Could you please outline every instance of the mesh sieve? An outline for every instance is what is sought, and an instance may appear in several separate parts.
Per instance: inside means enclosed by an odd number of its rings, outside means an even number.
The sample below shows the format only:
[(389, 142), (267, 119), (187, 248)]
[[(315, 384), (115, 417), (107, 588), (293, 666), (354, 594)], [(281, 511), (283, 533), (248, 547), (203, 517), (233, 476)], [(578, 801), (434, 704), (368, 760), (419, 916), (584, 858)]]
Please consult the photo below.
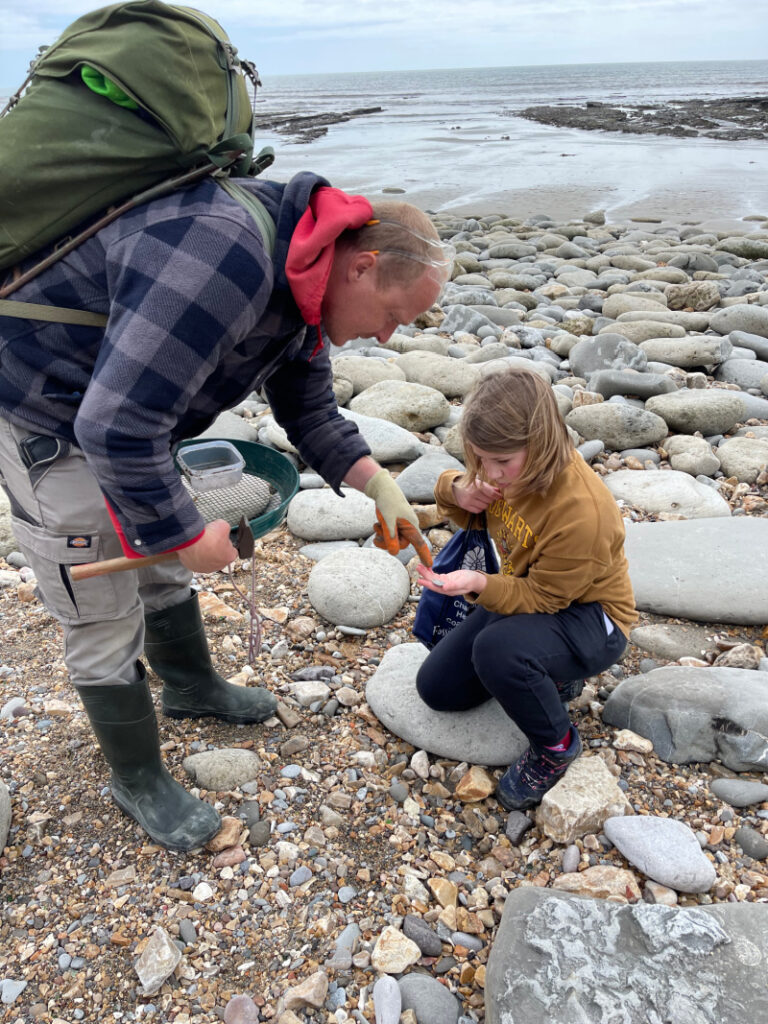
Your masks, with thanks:
[(259, 476), (243, 473), (239, 482), (233, 486), (202, 492), (194, 491), (183, 477), (183, 482), (204, 520), (208, 522), (218, 519), (225, 520), (230, 526), (235, 527), (243, 516), (248, 520), (256, 518), (280, 504), (280, 495), (270, 487), (269, 483)]

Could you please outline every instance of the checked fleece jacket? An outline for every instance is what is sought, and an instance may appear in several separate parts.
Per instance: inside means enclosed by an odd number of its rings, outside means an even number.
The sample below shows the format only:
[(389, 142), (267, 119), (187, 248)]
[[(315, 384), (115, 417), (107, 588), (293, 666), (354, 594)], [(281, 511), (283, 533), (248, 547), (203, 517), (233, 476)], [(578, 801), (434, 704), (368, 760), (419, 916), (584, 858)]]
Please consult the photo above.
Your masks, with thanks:
[(122, 532), (126, 553), (148, 555), (187, 545), (201, 533), (205, 525), (173, 465), (172, 446), (205, 430), (222, 409), (230, 408), (261, 387), (275, 416), (305, 460), (337, 490), (352, 464), (370, 451), (354, 424), (340, 416), (334, 397), (328, 347), (318, 348), (318, 333), (308, 329), (289, 287), (285, 266), (290, 239), (316, 188), (328, 185), (322, 178), (303, 172), (286, 184), (250, 179), (238, 181), (260, 198), (277, 226), (277, 242), (271, 259), (249, 214), (211, 180), (153, 201), (123, 215), (13, 295), (19, 301), (78, 308), (109, 314), (107, 329), (0, 317), (0, 415), (21, 427), (52, 434), (81, 447)]

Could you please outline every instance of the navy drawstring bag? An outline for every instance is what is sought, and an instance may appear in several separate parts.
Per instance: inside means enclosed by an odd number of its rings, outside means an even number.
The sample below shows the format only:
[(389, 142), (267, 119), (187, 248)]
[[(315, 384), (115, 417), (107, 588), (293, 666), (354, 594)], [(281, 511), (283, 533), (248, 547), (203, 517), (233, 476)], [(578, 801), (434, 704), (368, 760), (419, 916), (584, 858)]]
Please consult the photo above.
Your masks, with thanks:
[[(485, 520), (484, 514), (482, 518), (483, 528), (459, 529), (436, 556), (432, 568), (435, 573), (442, 574), (461, 569), (477, 570), (492, 574), (501, 571), (493, 544), (484, 526)], [(461, 595), (446, 595), (437, 593), (425, 588), (417, 606), (412, 633), (430, 650), (475, 608)]]

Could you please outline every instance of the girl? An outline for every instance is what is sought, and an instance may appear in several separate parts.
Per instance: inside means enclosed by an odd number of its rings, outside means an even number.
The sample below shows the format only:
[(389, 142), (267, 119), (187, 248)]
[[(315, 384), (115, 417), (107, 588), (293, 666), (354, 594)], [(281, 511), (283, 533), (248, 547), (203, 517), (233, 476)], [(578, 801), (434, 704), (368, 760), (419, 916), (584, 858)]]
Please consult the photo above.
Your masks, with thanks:
[(430, 652), (416, 678), (421, 698), (434, 710), (457, 711), (472, 708), (493, 697), (529, 740), (530, 746), (499, 780), (496, 796), (507, 811), (535, 806), (582, 751), (581, 740), (567, 713), (567, 701), (581, 692), (584, 677), (604, 671), (622, 655), (636, 614), (623, 546), (625, 529), (613, 496), (573, 447), (549, 383), (531, 371), (509, 370), (483, 379), (465, 403), (461, 426), (466, 472), (445, 471), (434, 490), (440, 511), (462, 527), (468, 526), (474, 514), (485, 512), (488, 528), (500, 555), (501, 573), (492, 575), (466, 568), (440, 575), (420, 565), (420, 585), (442, 594), (465, 596), (476, 608)]

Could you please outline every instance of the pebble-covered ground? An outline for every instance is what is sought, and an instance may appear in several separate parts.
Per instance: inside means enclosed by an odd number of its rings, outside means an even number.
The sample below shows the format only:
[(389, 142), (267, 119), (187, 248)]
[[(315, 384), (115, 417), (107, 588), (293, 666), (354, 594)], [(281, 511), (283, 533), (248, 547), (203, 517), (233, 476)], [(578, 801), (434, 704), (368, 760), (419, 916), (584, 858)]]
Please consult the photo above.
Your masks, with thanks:
[[(458, 871), (459, 906), (475, 912), (464, 920), (479, 950), (444, 943), (442, 952), (421, 963), (461, 999), (465, 1012), (482, 1021), (484, 966), (507, 891), (521, 884), (548, 886), (562, 872), (563, 850), (533, 827), (515, 847), (505, 833), (506, 815), (491, 797), (469, 807), (452, 792), (467, 767), (430, 757), (428, 773), (412, 747), (385, 732), (364, 705), (364, 684), (389, 646), (408, 640), (414, 602), (389, 624), (358, 639), (346, 637), (319, 621), (303, 595), (312, 563), (297, 553), (299, 543), (284, 529), (259, 542), (256, 589), (268, 646), (287, 640), (285, 656), (259, 655), (253, 669), (282, 698), (281, 720), (257, 728), (160, 720), (161, 739), (168, 765), (178, 779), (190, 784), (180, 764), (187, 754), (213, 747), (243, 747), (257, 753), (266, 766), (250, 793), (203, 794), (226, 816), (249, 815), (236, 830), (236, 854), (171, 854), (147, 843), (144, 834), (116, 808), (105, 791), (106, 768), (67, 679), (61, 658), (59, 628), (39, 604), (8, 588), (0, 593), (4, 698), (23, 697), (25, 712), (3, 723), (3, 775), (12, 793), (13, 826), (0, 867), (4, 903), (0, 923), (0, 977), (28, 982), (17, 1002), (0, 1010), (1, 1021), (108, 1021), (154, 1019), (183, 1024), (221, 1019), (232, 996), (247, 993), (261, 1010), (261, 1020), (372, 1021), (373, 946), (386, 925), (415, 912), (434, 924), (442, 908), (432, 892), (424, 901), (404, 896), (403, 867), (413, 868), (424, 882)], [(634, 807), (672, 816), (706, 834), (719, 879), (711, 894), (680, 897), (681, 905), (766, 897), (766, 876), (744, 867), (741, 852), (731, 839), (741, 820), (697, 783), (731, 772), (716, 765), (669, 766), (652, 755), (612, 749), (613, 730), (600, 722), (599, 703), (622, 676), (636, 673), (643, 653), (630, 646), (620, 666), (596, 680), (598, 702), (575, 712), (582, 735), (621, 774)], [(133, 965), (158, 923), (185, 953), (176, 974), (153, 996), (144, 996)], [(316, 714), (298, 708), (286, 693), (291, 673), (318, 664), (332, 667), (345, 703)], [(243, 670), (248, 630), (246, 620), (208, 616), (208, 630), (216, 662), (226, 671)], [(279, 1012), (280, 997), (318, 971), (331, 983), (322, 1007)], [(349, 923), (357, 923), (364, 939), (351, 967), (340, 972), (327, 966), (338, 936)], [(246, 608), (224, 573), (200, 578), (200, 586), (236, 612)], [(596, 835), (575, 844), (595, 863), (625, 864), (616, 850), (605, 853)], [(725, 644), (762, 641), (758, 630), (710, 626)], [(489, 894), (484, 887), (488, 856), (503, 866), (503, 882)], [(249, 585), (251, 571), (235, 570), (241, 589)], [(282, 838), (296, 849), (276, 847)]]

